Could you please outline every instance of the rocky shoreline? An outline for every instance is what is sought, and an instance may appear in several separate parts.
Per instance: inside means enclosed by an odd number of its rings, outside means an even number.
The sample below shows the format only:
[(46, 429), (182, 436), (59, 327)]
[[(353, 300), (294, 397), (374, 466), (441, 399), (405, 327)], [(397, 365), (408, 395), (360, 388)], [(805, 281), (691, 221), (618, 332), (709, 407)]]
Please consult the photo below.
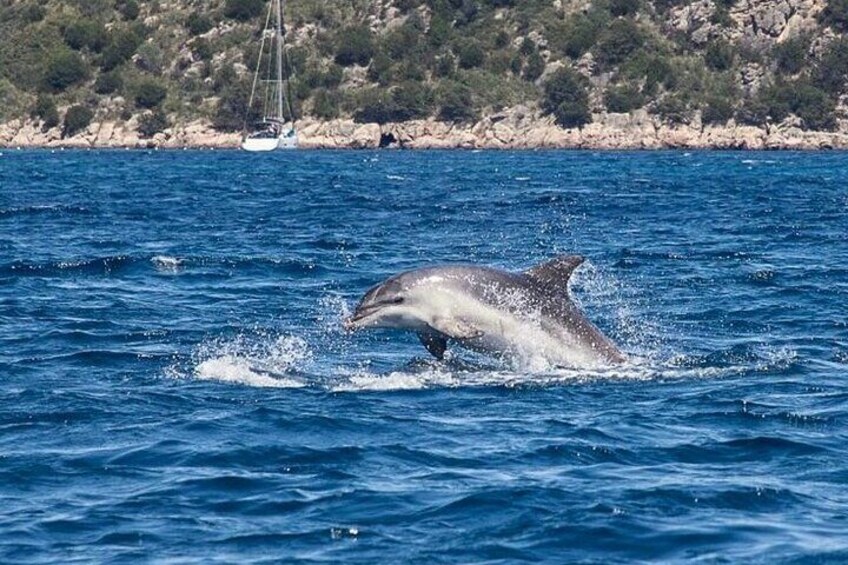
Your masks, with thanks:
[[(471, 149), (527, 149), (560, 148), (611, 150), (622, 149), (704, 149), (797, 150), (848, 149), (848, 132), (844, 126), (835, 132), (806, 132), (790, 119), (780, 124), (763, 127), (737, 125), (732, 122), (722, 126), (702, 125), (698, 116), (689, 124), (670, 126), (643, 110), (622, 114), (596, 114), (592, 123), (578, 129), (562, 129), (550, 118), (524, 108), (514, 108), (485, 118), (473, 124), (460, 125), (430, 120), (423, 120), (386, 124), (359, 124), (347, 119), (324, 121), (305, 119), (298, 123), (300, 148), (361, 149), (384, 147), (418, 149), (456, 148)], [(241, 134), (217, 132), (208, 122), (198, 121), (172, 127), (151, 138), (141, 138), (133, 122), (100, 121), (92, 124), (84, 131), (73, 137), (63, 139), (58, 127), (42, 133), (38, 123), (21, 119), (0, 125), (0, 148), (237, 148)]]

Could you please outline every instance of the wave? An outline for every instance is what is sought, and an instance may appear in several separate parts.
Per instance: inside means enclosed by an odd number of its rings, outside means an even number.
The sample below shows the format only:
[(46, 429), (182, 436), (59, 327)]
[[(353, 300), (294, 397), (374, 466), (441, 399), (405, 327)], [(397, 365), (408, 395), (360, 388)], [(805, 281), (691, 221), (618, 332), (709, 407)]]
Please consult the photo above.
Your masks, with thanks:
[(40, 215), (55, 215), (78, 214), (82, 215), (91, 214), (92, 210), (83, 206), (71, 205), (59, 205), (61, 204), (49, 205), (32, 205), (4, 208), (0, 208), (0, 219), (19, 216)]
[(90, 258), (73, 258), (42, 261), (18, 260), (0, 264), (0, 276), (18, 277), (27, 276), (43, 277), (48, 276), (87, 275), (112, 275), (129, 268), (144, 269), (149, 267), (162, 274), (177, 274), (193, 269), (239, 271), (258, 269), (264, 272), (271, 270), (273, 275), (312, 276), (322, 272), (322, 267), (312, 262), (295, 259), (267, 257), (182, 257), (164, 254), (148, 255), (125, 255), (124, 254)]
[(19, 260), (0, 265), (0, 275), (11, 276), (39, 276), (87, 274), (94, 275), (111, 274), (138, 261), (125, 254), (87, 259), (72, 259), (41, 262), (34, 262)]

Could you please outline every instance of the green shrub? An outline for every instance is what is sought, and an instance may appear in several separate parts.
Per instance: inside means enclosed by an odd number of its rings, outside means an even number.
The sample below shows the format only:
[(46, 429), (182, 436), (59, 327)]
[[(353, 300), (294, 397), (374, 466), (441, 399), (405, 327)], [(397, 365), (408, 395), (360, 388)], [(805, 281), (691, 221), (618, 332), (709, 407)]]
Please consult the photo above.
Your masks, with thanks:
[(657, 10), (662, 13), (667, 11), (675, 7), (691, 3), (690, 0), (653, 0), (653, 3)]
[(787, 40), (775, 46), (772, 53), (779, 72), (792, 75), (800, 73), (804, 68), (807, 54), (810, 44), (810, 37), (801, 35)]
[(714, 70), (721, 71), (729, 69), (733, 64), (735, 53), (732, 45), (723, 40), (715, 40), (708, 45), (705, 55), (705, 61), (708, 67)]
[[(215, 93), (221, 93), (233, 85), (243, 82), (238, 80), (238, 77), (235, 71), (231, 65), (225, 65), (218, 68), (213, 79), (212, 87)], [(246, 88), (249, 86), (243, 86)]]
[(466, 26), (472, 23), (476, 20), (480, 10), (478, 4), (473, 0), (462, 0), (456, 3), (459, 4), (455, 22), (457, 26)]
[(138, 3), (134, 0), (119, 0), (116, 5), (116, 8), (121, 15), (125, 20), (130, 21), (137, 19), (140, 12)]
[(848, 79), (848, 37), (842, 37), (832, 42), (828, 47), (817, 64), (813, 74), (815, 85), (833, 96), (838, 96), (844, 88)]
[(609, 5), (609, 10), (613, 16), (629, 16), (637, 13), (641, 6), (640, 0), (610, 0)]
[(46, 131), (59, 125), (60, 121), (59, 115), (54, 101), (52, 97), (41, 94), (38, 97), (30, 115), (32, 119), (39, 119), (42, 123), (42, 132)]
[(538, 51), (534, 51), (527, 59), (527, 62), (523, 71), (523, 78), (530, 82), (534, 82), (540, 78), (544, 72), (546, 65), (544, 60)]
[(653, 105), (650, 109), (652, 113), (659, 116), (662, 120), (668, 124), (674, 125), (688, 123), (691, 119), (691, 112), (687, 101), (681, 94), (674, 94), (670, 95), (666, 95)]
[(402, 12), (400, 13), (406, 14), (419, 7), (422, 2), (419, 0), (396, 0), (395, 4), (397, 8)]
[(390, 31), (384, 35), (382, 43), (385, 51), (393, 60), (397, 61), (408, 60), (412, 58), (419, 58), (423, 56), (426, 50), (422, 45), (421, 41), (423, 28), (423, 24), (417, 16), (414, 19), (410, 18), (402, 25)]
[(754, 107), (762, 113), (756, 118), (761, 119), (763, 124), (767, 121), (780, 122), (784, 120), (791, 113), (792, 99), (792, 86), (786, 82), (773, 85), (769, 85), (761, 89), (757, 96), (758, 100)]
[(456, 69), (456, 64), (455, 59), (451, 53), (447, 53), (436, 59), (434, 71), (435, 76), (445, 78), (454, 76)]
[[(77, 9), (82, 16), (87, 19), (104, 19), (103, 16), (112, 16), (109, 12), (115, 4), (115, 0), (68, 0), (62, 4), (69, 4)], [(49, 2), (40, 1), (47, 5)]]
[(571, 26), (567, 28), (565, 41), (562, 49), (565, 54), (573, 59), (577, 59), (590, 50), (596, 45), (601, 35), (601, 25), (591, 20), (589, 17), (582, 15), (571, 21)]
[(608, 88), (604, 96), (605, 106), (609, 112), (620, 113), (626, 113), (642, 107), (645, 103), (645, 98), (637, 86), (630, 84), (623, 84)]
[(433, 102), (432, 92), (426, 85), (417, 82), (406, 81), (388, 93), (377, 91), (368, 92), (362, 106), (354, 115), (354, 120), (361, 123), (379, 123), (400, 122), (428, 117), (431, 111)]
[(184, 24), (189, 33), (194, 36), (204, 34), (211, 30), (214, 24), (210, 18), (204, 14), (195, 12), (194, 12), (188, 16)]
[(221, 95), (215, 109), (215, 113), (212, 120), (214, 128), (220, 131), (233, 132), (242, 130), (246, 123), (253, 123), (262, 118), (261, 109), (256, 107), (249, 107), (249, 87), (237, 82), (229, 83), (221, 89)]
[(169, 122), (165, 114), (159, 109), (149, 113), (145, 113), (139, 120), (137, 130), (143, 138), (151, 138), (170, 126)]
[(439, 107), (437, 116), (439, 120), (447, 122), (459, 123), (476, 121), (477, 117), (473, 104), (471, 90), (466, 86), (453, 81), (448, 81), (440, 86), (437, 93), (438, 105)]
[(484, 68), (489, 72), (499, 75), (503, 75), (510, 72), (510, 64), (512, 57), (511, 53), (507, 50), (498, 50), (490, 53), (486, 60)]
[(533, 53), (538, 51), (536, 43), (529, 37), (525, 37), (522, 42), (519, 48), (519, 52), (521, 55), (528, 56)]
[(668, 57), (660, 53), (649, 53), (640, 52), (620, 66), (621, 74), (631, 80), (638, 81), (644, 78), (644, 84), (642, 88), (643, 94), (650, 97), (656, 94), (660, 85), (664, 86), (668, 90), (672, 90), (676, 86), (677, 78), (672, 68), (671, 61)]
[(134, 54), (143, 41), (143, 39), (135, 30), (124, 28), (120, 28), (111, 30), (109, 42), (103, 50), (101, 57), (100, 64), (101, 69), (107, 71), (111, 70), (129, 60)]
[(556, 19), (545, 23), (545, 34), (551, 49), (576, 60), (596, 45), (602, 29), (606, 25), (605, 16), (590, 12), (589, 14), (579, 13), (571, 16), (563, 22)]
[(354, 121), (361, 123), (373, 123), (384, 124), (393, 121), (394, 109), (394, 104), (389, 94), (381, 91), (367, 97), (362, 105), (354, 114)]
[(644, 35), (638, 25), (629, 19), (618, 19), (613, 21), (601, 35), (594, 49), (595, 54), (599, 62), (606, 65), (616, 65), (623, 62), (644, 45), (645, 41)]
[(370, 30), (364, 26), (343, 28), (338, 34), (335, 39), (335, 62), (340, 65), (345, 66), (350, 66), (355, 65), (366, 66), (374, 55), (374, 47)]
[(226, 0), (224, 8), (224, 15), (229, 18), (241, 21), (248, 21), (258, 16), (262, 13), (264, 5), (263, 0)]
[(545, 83), (542, 107), (545, 112), (554, 116), (556, 121), (560, 126), (568, 128), (579, 127), (591, 121), (591, 115), (589, 111), (588, 100), (587, 80), (583, 76), (568, 68), (561, 68), (551, 75)]
[(156, 107), (167, 97), (167, 90), (164, 86), (153, 80), (148, 79), (136, 85), (134, 98), (136, 106), (142, 108), (151, 109)]
[(754, 96), (744, 100), (735, 113), (735, 118), (738, 123), (756, 126), (762, 126), (768, 121), (769, 109), (763, 102), (760, 96)]
[(344, 74), (344, 70), (340, 65), (331, 63), (324, 72), (320, 75), (320, 86), (332, 89), (338, 87), (343, 80)]
[(728, 4), (720, 0), (716, 2), (716, 6), (714, 11), (710, 18), (710, 22), (715, 25), (725, 27), (732, 27), (734, 23), (730, 15), (729, 7), (732, 3)]
[(88, 68), (83, 60), (77, 53), (69, 51), (59, 51), (51, 56), (48, 60), (46, 68), (43, 76), (42, 85), (45, 90), (52, 92), (60, 92), (71, 86), (82, 82), (88, 78), (89, 72)]
[(69, 108), (65, 115), (62, 133), (62, 138), (71, 137), (84, 130), (89, 126), (94, 115), (93, 111), (85, 106), (76, 105)]
[(727, 123), (734, 115), (734, 108), (732, 99), (721, 96), (711, 96), (707, 98), (704, 108), (702, 111), (702, 123), (707, 124), (715, 124), (722, 125)]
[(392, 60), (381, 50), (374, 55), (368, 68), (367, 75), (368, 79), (385, 86), (391, 81), (392, 77), (391, 69), (392, 65)]
[(339, 117), (339, 95), (336, 93), (323, 88), (315, 91), (313, 95), (312, 104), (312, 115), (320, 119), (330, 120)]
[(827, 0), (827, 5), (820, 15), (821, 21), (839, 31), (844, 32), (848, 32), (848, 0)]
[(95, 21), (79, 20), (69, 24), (65, 29), (63, 33), (63, 38), (66, 44), (73, 49), (78, 50), (87, 48), (94, 52), (100, 52), (106, 45), (108, 41), (108, 35), (104, 27)]
[(459, 66), (464, 69), (469, 69), (479, 67), (484, 63), (486, 56), (485, 52), (479, 42), (473, 39), (466, 39), (458, 42), (454, 49), (457, 57)]
[(42, 21), (46, 15), (46, 9), (40, 5), (33, 2), (26, 5), (24, 7), (21, 14), (23, 19), (26, 23), (36, 23)]
[[(254, 43), (250, 43), (245, 45), (242, 51), (242, 60), (246, 67), (251, 71), (256, 71), (256, 69), (260, 67), (266, 70), (269, 68), (271, 60), (270, 55), (267, 51), (263, 52), (262, 61), (259, 60), (259, 46)], [(199, 38), (194, 41), (205, 39), (203, 38)]]
[(150, 42), (145, 42), (137, 49), (137, 56), (135, 60), (137, 66), (143, 70), (156, 75), (161, 74), (164, 61), (164, 56), (162, 51), (156, 43)]
[(516, 53), (510, 60), (510, 70), (513, 75), (520, 75), (522, 71), (524, 64), (523, 58), (520, 54)]
[(95, 81), (94, 86), (95, 93), (104, 95), (113, 93), (120, 90), (123, 86), (123, 81), (119, 72), (113, 71), (100, 73)]
[(790, 82), (780, 82), (763, 87), (755, 97), (747, 101), (737, 114), (737, 120), (754, 125), (763, 125), (770, 122), (780, 122), (793, 113), (801, 118), (804, 129), (815, 130), (831, 130), (835, 125), (835, 101), (827, 92), (805, 80)]
[(500, 29), (495, 36), (493, 44), (496, 49), (502, 49), (507, 47), (510, 43), (510, 37), (507, 31)]
[(796, 85), (792, 91), (791, 106), (793, 112), (802, 120), (804, 129), (819, 131), (831, 130), (836, 126), (835, 115), (836, 102), (824, 91), (814, 85), (802, 82)]
[(196, 38), (191, 44), (191, 48), (194, 55), (201, 61), (211, 61), (214, 54), (214, 52), (210, 42), (204, 38)]
[(394, 105), (392, 121), (401, 122), (416, 119), (426, 118), (431, 113), (433, 98), (431, 90), (424, 84), (420, 82), (410, 81), (406, 81), (394, 89), (392, 93), (392, 100)]
[(453, 31), (450, 21), (442, 17), (438, 14), (435, 14), (431, 19), (430, 26), (426, 34), (427, 40), (430, 45), (437, 47), (444, 45), (451, 38)]
[(426, 70), (415, 60), (408, 60), (401, 63), (397, 66), (397, 70), (394, 76), (395, 81), (413, 81), (424, 82), (426, 78)]

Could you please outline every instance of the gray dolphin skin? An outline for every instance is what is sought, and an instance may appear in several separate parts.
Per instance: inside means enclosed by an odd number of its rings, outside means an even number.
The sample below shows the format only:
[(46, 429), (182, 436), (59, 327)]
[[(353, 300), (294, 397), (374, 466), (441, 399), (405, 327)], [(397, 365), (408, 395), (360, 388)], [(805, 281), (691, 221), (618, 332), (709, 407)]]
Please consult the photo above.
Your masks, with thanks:
[(416, 331), (425, 348), (437, 359), (443, 358), (449, 340), (467, 348), (504, 358), (535, 362), (540, 361), (548, 365), (573, 368), (596, 368), (623, 363), (626, 359), (616, 346), (593, 325), (569, 298), (568, 282), (574, 270), (584, 262), (583, 256), (570, 255), (558, 257), (521, 273), (514, 273), (474, 265), (449, 265), (421, 268), (401, 273), (368, 290), (344, 326), (350, 330), (369, 328), (395, 328)]

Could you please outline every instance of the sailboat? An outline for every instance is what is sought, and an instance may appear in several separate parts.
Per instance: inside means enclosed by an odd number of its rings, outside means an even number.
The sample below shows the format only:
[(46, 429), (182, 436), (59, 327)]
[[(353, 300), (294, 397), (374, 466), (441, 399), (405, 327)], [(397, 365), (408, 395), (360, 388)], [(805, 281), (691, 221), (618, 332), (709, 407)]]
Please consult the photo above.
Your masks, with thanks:
[[(248, 112), (253, 108), (254, 97), (258, 95), (257, 84), (265, 85), (260, 89), (263, 93), (264, 107), (262, 120), (254, 125), (253, 131), (247, 134), (242, 141), (241, 148), (247, 151), (271, 151), (279, 149), (293, 149), (297, 147), (297, 135), (295, 127), (290, 85), (287, 77), (283, 76), (283, 62), (285, 55), (283, 41), (282, 0), (273, 0), (269, 8), (260, 46), (259, 57), (251, 91)], [(262, 64), (267, 38), (270, 38), (269, 54), (273, 48), (273, 58), (269, 57), (269, 61), (266, 78), (261, 81)], [(272, 15), (275, 21), (273, 29), (271, 25)], [(272, 66), (275, 66), (276, 73), (272, 73)]]

